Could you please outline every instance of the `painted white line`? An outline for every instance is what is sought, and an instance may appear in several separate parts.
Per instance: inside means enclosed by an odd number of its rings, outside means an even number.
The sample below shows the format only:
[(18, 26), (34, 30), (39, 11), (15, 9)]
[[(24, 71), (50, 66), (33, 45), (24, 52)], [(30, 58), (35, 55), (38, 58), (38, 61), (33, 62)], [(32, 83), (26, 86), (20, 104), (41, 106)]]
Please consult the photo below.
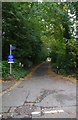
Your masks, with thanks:
[(49, 111), (44, 111), (44, 113), (57, 113), (57, 111), (56, 110), (53, 110)]
[(64, 110), (57, 110), (57, 112), (64, 112)]
[[(52, 110), (48, 111), (43, 111), (44, 114), (49, 114), (54, 113), (52, 114), (57, 113), (61, 113), (65, 111), (63, 110)], [(40, 114), (42, 112), (33, 112), (30, 114), (35, 115)]]
[(40, 114), (40, 112), (32, 112), (31, 114), (33, 115)]
[(0, 114), (0, 119), (2, 116), (2, 114)]
[(59, 113), (57, 112), (61, 113), (59, 112), (64, 112), (64, 110), (52, 110), (50, 111), (44, 111), (44, 113)]

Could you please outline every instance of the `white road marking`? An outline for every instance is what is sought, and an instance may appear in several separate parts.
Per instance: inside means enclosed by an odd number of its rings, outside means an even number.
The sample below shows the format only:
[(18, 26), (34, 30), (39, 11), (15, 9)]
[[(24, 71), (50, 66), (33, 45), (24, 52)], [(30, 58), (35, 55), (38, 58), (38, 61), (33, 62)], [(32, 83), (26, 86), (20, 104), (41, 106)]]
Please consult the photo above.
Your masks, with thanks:
[(56, 110), (59, 112), (64, 112), (64, 110)]
[(2, 114), (0, 114), (0, 119), (2, 116)]
[(44, 113), (58, 113), (59, 112), (60, 113), (65, 111), (63, 110), (53, 110), (49, 111), (44, 111)]
[(52, 110), (50, 111), (44, 111), (44, 113), (57, 113), (57, 110)]
[(32, 112), (31, 114), (33, 115), (38, 114), (40, 114), (40, 112)]
[[(43, 113), (47, 114), (50, 113), (48, 114), (55, 113), (61, 113), (65, 111), (63, 110), (52, 110), (48, 111), (43, 111)], [(42, 112), (33, 112), (30, 114), (35, 115), (40, 114)]]

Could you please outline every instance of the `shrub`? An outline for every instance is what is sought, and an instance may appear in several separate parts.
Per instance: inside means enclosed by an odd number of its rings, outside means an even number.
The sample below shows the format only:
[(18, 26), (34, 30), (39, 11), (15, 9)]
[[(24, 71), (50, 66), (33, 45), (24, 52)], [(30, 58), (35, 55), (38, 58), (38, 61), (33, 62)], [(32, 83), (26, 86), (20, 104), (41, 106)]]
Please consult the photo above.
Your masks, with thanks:
[[(17, 80), (21, 77), (23, 77), (30, 72), (30, 71), (21, 67), (19, 67), (19, 61), (15, 60), (15, 61), (12, 65), (12, 77), (16, 79)], [(10, 70), (9, 63), (6, 61), (2, 61), (2, 79), (4, 80), (8, 80), (10, 77)]]

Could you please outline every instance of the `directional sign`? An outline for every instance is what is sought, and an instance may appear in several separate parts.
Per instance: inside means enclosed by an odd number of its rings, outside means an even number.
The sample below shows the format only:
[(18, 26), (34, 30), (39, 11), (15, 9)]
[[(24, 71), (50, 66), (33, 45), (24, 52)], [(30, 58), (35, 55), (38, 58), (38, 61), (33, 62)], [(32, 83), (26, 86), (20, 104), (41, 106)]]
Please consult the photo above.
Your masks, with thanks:
[(14, 56), (12, 55), (8, 55), (8, 63), (14, 63)]
[(13, 45), (12, 44), (10, 49), (13, 50), (17, 49), (15, 48), (17, 47)]

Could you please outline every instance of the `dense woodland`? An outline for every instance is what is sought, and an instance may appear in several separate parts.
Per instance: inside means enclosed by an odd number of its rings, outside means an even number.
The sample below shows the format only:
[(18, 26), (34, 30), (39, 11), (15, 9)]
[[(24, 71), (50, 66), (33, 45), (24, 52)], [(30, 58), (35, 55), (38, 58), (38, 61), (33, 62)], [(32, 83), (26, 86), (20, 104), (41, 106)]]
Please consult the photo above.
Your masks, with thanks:
[(14, 55), (16, 60), (20, 61), (26, 66), (27, 64), (36, 65), (44, 61), (49, 57), (51, 58), (51, 64), (53, 69), (55, 69), (58, 65), (59, 71), (59, 73), (64, 74), (71, 74), (75, 75), (76, 72), (76, 79), (78, 76), (78, 38), (77, 40), (78, 30), (77, 26), (78, 18), (78, 4), (75, 2), (63, 3), (65, 2), (60, 3), (46, 2), (20, 2), (16, 3), (8, 2), (4, 3), (2, 3), (2, 53), (3, 51), (2, 56), (3, 61), (7, 60), (7, 57), (9, 53), (9, 45), (11, 44), (16, 46), (16, 50), (12, 51), (12, 52)]

